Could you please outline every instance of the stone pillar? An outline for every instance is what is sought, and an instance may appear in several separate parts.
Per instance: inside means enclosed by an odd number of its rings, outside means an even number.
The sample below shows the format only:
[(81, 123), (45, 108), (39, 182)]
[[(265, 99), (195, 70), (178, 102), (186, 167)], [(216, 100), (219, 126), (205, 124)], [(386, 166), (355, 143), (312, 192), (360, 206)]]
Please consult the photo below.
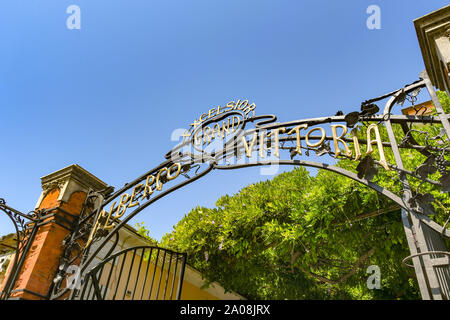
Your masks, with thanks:
[(43, 191), (36, 205), (36, 209), (50, 209), (38, 230), (11, 293), (10, 299), (18, 299), (41, 300), (46, 299), (55, 274), (59, 264), (59, 260), (63, 252), (62, 241), (71, 231), (75, 220), (80, 213), (85, 199), (89, 190), (99, 191), (108, 187), (105, 183), (81, 167), (75, 164), (62, 169), (41, 178)]
[(445, 91), (450, 95), (450, 10), (450, 5), (449, 5), (415, 20), (414, 23), (427, 73), (433, 85), (440, 90)]

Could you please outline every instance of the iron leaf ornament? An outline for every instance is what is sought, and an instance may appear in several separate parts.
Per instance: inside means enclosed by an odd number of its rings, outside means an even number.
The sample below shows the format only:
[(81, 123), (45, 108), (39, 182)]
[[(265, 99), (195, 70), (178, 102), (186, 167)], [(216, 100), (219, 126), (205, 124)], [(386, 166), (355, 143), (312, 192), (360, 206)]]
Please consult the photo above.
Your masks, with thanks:
[(425, 161), (425, 162), (418, 167), (417, 166), (416, 173), (416, 174), (420, 176), (423, 180), (424, 179), (428, 177), (428, 175), (435, 173), (437, 170), (437, 169), (434, 165), (435, 161), (435, 157), (434, 155), (430, 155)]
[(358, 173), (358, 178), (362, 179), (363, 177), (368, 180), (372, 180), (374, 176), (378, 173), (378, 167), (375, 163), (374, 159), (369, 155), (367, 155), (361, 160), (356, 168), (356, 169)]
[(408, 201), (408, 202), (411, 207), (415, 208), (419, 211), (423, 212), (423, 213), (428, 215), (431, 214), (435, 214), (435, 210), (433, 205), (432, 203), (435, 199), (433, 195), (430, 193), (420, 194), (422, 193), (418, 193), (413, 197)]
[(330, 143), (328, 142), (329, 143), (324, 143), (321, 145), (316, 149), (315, 150), (317, 156), (322, 156), (322, 155), (330, 153), (331, 151)]
[(439, 180), (442, 186), (441, 185), (441, 190), (443, 193), (448, 192), (450, 192), (450, 172), (446, 172), (446, 173), (442, 175), (442, 176)]
[(368, 104), (362, 104), (361, 107), (361, 112), (360, 114), (365, 116), (369, 116), (374, 115), (380, 110), (378, 106), (376, 104), (372, 103)]
[(348, 127), (353, 127), (359, 120), (360, 113), (355, 111), (348, 114), (344, 117), (344, 119), (346, 122)]
[(297, 152), (295, 148), (293, 147), (289, 149), (290, 153), (290, 158), (291, 160), (296, 156)]
[[(368, 102), (363, 102), (361, 105), (361, 112), (357, 112), (357, 111), (349, 113), (344, 117), (344, 121), (346, 121), (348, 127), (354, 127), (355, 124), (359, 121), (361, 117), (365, 117), (374, 115), (380, 110), (378, 106), (376, 104)], [(341, 111), (338, 112), (342, 113)]]

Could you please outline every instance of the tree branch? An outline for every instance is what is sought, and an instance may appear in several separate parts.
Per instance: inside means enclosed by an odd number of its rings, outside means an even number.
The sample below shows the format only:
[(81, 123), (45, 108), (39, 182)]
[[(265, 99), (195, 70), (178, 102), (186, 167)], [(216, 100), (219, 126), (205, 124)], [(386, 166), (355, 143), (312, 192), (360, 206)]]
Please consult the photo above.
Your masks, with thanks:
[(370, 250), (358, 259), (349, 272), (337, 280), (332, 280), (312, 272), (308, 271), (301, 267), (299, 267), (300, 270), (305, 273), (323, 282), (333, 285), (339, 284), (347, 279), (356, 272), (361, 264), (371, 256), (375, 253), (375, 249), (371, 248)]
[[(400, 205), (394, 204), (396, 205), (393, 205), (383, 209), (379, 209), (371, 212), (358, 215), (352, 220), (349, 222), (353, 222), (365, 219), (370, 218), (387, 213), (388, 213), (401, 209)], [(342, 223), (333, 223), (334, 226), (339, 226), (346, 225), (349, 221)]]

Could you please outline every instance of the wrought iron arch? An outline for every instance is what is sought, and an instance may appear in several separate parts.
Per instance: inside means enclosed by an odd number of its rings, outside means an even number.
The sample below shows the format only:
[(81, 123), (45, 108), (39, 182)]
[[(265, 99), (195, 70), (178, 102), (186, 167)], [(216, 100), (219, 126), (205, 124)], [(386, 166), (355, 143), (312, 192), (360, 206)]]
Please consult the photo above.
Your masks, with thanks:
[[(344, 115), (341, 111), (333, 116), (298, 120), (286, 122), (276, 122), (277, 118), (273, 115), (258, 116), (254, 114), (255, 105), (245, 100), (230, 103), (223, 107), (219, 106), (200, 116), (183, 135), (183, 141), (166, 154), (164, 162), (124, 186), (115, 192), (110, 188), (101, 193), (92, 191), (87, 198), (76, 230), (66, 241), (66, 257), (55, 280), (59, 284), (68, 276), (66, 271), (74, 257), (81, 256), (80, 273), (85, 276), (94, 258), (111, 238), (137, 214), (159, 199), (201, 178), (213, 170), (228, 170), (256, 166), (265, 166), (273, 164), (305, 166), (328, 170), (355, 180), (375, 190), (392, 200), (402, 208), (402, 219), (410, 248), (414, 266), (423, 298), (450, 298), (450, 289), (443, 283), (450, 282), (450, 270), (447, 256), (438, 252), (446, 252), (445, 244), (441, 237), (450, 238), (450, 231), (433, 221), (429, 215), (434, 213), (426, 200), (432, 200), (427, 193), (420, 193), (420, 186), (424, 183), (439, 188), (448, 195), (450, 184), (450, 163), (447, 159), (450, 149), (450, 133), (449, 114), (445, 113), (427, 76), (424, 71), (419, 80), (400, 89), (362, 103), (361, 110)], [(314, 151), (317, 156), (332, 155), (336, 158), (349, 158), (358, 162), (358, 174), (333, 165), (294, 158), (308, 154)], [(379, 166), (397, 173), (403, 192), (402, 197), (371, 181)], [(425, 163), (414, 171), (405, 169), (400, 151), (402, 148), (416, 151), (427, 157)], [(422, 87), (426, 89), (431, 98), (437, 115), (422, 115), (413, 105)], [(442, 126), (440, 133), (435, 137), (426, 136), (425, 144), (419, 144), (414, 137), (415, 130), (411, 124), (429, 124)], [(406, 101), (411, 101), (415, 111), (415, 115), (393, 114), (394, 105), (402, 105)], [(51, 295), (54, 300), (65, 296), (70, 289), (56, 286)], [(367, 140), (358, 140), (356, 124), (366, 126)], [(83, 238), (86, 244), (75, 256), (71, 244)], [(396, 164), (388, 163), (383, 152), (384, 147), (391, 149)], [(381, 123), (386, 130), (390, 141), (381, 141), (378, 127)], [(393, 124), (400, 124), (404, 134), (401, 139), (394, 134)], [(277, 159), (244, 162), (259, 156), (262, 160), (270, 151)], [(407, 177), (420, 180), (421, 184), (414, 190)], [(330, 124), (332, 135), (327, 135), (325, 129), (311, 126)], [(381, 109), (374, 103), (388, 99), (381, 115), (377, 113)], [(372, 157), (372, 144), (377, 144), (379, 159)], [(440, 181), (433, 180), (428, 174), (440, 171)], [(280, 160), (280, 151), (288, 155), (291, 160)], [(366, 145), (366, 153), (363, 158), (359, 143)], [(237, 161), (243, 157), (244, 163), (229, 164), (229, 159)], [(343, 133), (338, 136), (336, 128), (341, 128)], [(351, 136), (346, 135), (348, 128), (352, 128)], [(309, 129), (303, 137), (299, 131)], [(442, 145), (429, 143), (440, 140)], [(320, 130), (320, 136), (310, 134)], [(433, 237), (432, 241), (425, 241), (425, 237)], [(333, 152), (330, 145), (332, 141), (335, 147)], [(348, 151), (352, 142), (354, 150)], [(134, 208), (126, 215), (127, 208)], [(289, 143), (295, 143), (290, 147), (285, 146)], [(247, 128), (252, 123), (254, 128)], [(95, 248), (91, 245), (97, 242)]]

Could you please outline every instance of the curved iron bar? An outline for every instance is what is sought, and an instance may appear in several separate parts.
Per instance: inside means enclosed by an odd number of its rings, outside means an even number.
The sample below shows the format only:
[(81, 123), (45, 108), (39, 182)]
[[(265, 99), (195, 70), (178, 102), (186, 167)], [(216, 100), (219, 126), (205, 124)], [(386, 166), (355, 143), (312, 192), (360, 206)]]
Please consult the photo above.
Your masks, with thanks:
[(450, 256), (450, 252), (446, 251), (426, 251), (428, 252), (424, 252), (411, 255), (407, 257), (402, 260), (402, 264), (406, 266), (407, 267), (414, 268), (414, 266), (406, 263), (407, 260), (417, 257), (427, 255), (434, 254), (438, 254)]
[(269, 160), (267, 161), (260, 161), (252, 163), (240, 164), (224, 166), (219, 165), (215, 165), (213, 169), (226, 170), (230, 170), (249, 167), (262, 166), (270, 165), (275, 163), (281, 165), (296, 165), (310, 167), (327, 170), (333, 172), (343, 175), (367, 186), (382, 194), (386, 196), (400, 206), (407, 209), (404, 203), (400, 197), (388, 190), (366, 179), (358, 178), (357, 174), (354, 173), (336, 166), (319, 163), (311, 161), (299, 160), (282, 160), (274, 162)]
[(422, 180), (423, 182), (427, 182), (434, 185), (438, 186), (442, 186), (443, 185), (439, 182), (428, 178), (423, 178), (419, 176), (413, 172), (405, 169), (402, 169), (395, 165), (388, 164), (390, 168), (396, 170), (394, 171), (399, 171), (409, 175), (415, 178)]
[[(0, 292), (0, 300), (3, 300), (9, 297), (13, 286), (19, 273), (30, 244), (33, 240), (36, 229), (36, 224), (40, 221), (38, 216), (42, 215), (42, 211), (32, 211), (28, 214), (24, 214), (13, 208), (8, 206), (3, 198), (0, 198), (0, 210), (4, 212), (10, 219), (14, 225), (16, 236), (16, 247), (12, 267), (9, 268), (10, 272), (4, 286), (2, 292)], [(24, 219), (26, 219), (35, 224), (31, 232)]]

